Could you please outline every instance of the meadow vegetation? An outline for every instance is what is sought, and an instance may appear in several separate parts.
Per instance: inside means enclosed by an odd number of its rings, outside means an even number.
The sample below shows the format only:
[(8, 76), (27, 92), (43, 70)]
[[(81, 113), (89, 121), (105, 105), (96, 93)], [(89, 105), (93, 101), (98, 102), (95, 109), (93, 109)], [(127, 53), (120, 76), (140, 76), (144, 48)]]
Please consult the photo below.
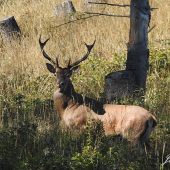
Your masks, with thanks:
[[(83, 42), (91, 45), (96, 38), (96, 43), (88, 59), (82, 63), (80, 69), (72, 78), (76, 92), (94, 98), (98, 98), (103, 97), (104, 85), (104, 77), (111, 72), (125, 69), (128, 37), (129, 33), (129, 19), (103, 16), (96, 16), (63, 25), (60, 25), (70, 20), (75, 20), (89, 16), (82, 13), (82, 1), (78, 0), (72, 0), (77, 12), (72, 17), (61, 20), (56, 18), (53, 10), (56, 4), (63, 2), (61, 0), (0, 0), (0, 20), (13, 14), (18, 24), (22, 33), (20, 42), (14, 42), (9, 45), (4, 45), (1, 37), (0, 40), (0, 148), (0, 170), (36, 169), (40, 170), (61, 169), (109, 169), (130, 169), (152, 169), (156, 170), (161, 169), (170, 169), (170, 163), (162, 164), (166, 161), (167, 157), (170, 153), (170, 49), (170, 13), (169, 8), (170, 4), (170, 0), (150, 0), (150, 6), (158, 9), (153, 11), (150, 26), (157, 25), (149, 34), (149, 39), (148, 46), (150, 51), (149, 66), (146, 89), (146, 94), (143, 101), (139, 100), (123, 102), (142, 106), (148, 110), (157, 117), (158, 123), (150, 138), (151, 150), (144, 153), (139, 153), (131, 148), (128, 141), (117, 138), (105, 137), (102, 131), (95, 133), (93, 128), (94, 122), (87, 126), (86, 134), (78, 137), (66, 131), (59, 116), (56, 111), (53, 105), (52, 96), (54, 85), (54, 78), (47, 70), (45, 64), (47, 62), (43, 57), (41, 53), (38, 40), (41, 33), (43, 41), (50, 37), (49, 43), (45, 46), (45, 51), (54, 59), (58, 56), (60, 66), (65, 68), (70, 57), (72, 62), (82, 57), (86, 52), (86, 48)], [(123, 8), (104, 6), (102, 13), (118, 15), (129, 15), (129, 7)], [(131, 0), (113, 0), (108, 3), (129, 4)]]

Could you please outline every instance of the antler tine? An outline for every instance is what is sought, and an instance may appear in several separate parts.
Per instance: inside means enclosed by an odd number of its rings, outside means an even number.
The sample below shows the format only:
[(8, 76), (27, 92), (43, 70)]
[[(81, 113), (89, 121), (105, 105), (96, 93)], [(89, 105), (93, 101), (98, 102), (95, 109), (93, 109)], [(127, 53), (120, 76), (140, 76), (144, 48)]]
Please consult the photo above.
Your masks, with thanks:
[(59, 67), (58, 60), (57, 56), (56, 59), (56, 66)]
[(88, 56), (90, 54), (91, 50), (92, 49), (94, 45), (96, 40), (95, 40), (93, 44), (92, 45), (88, 45), (84, 42), (88, 50), (85, 56), (79, 60), (74, 63), (73, 63), (70, 65), (68, 66), (71, 68), (77, 65), (81, 62), (85, 60)]
[(49, 60), (52, 64), (56, 65), (57, 64), (58, 67), (58, 63), (56, 63), (49, 57), (44, 50), (44, 46), (45, 46), (47, 42), (50, 38), (48, 38), (43, 44), (41, 41), (41, 36), (40, 34), (39, 42), (41, 49), (42, 52), (44, 57)]
[(68, 68), (72, 68), (71, 64), (70, 66), (71, 58), (69, 58), (68, 67)]

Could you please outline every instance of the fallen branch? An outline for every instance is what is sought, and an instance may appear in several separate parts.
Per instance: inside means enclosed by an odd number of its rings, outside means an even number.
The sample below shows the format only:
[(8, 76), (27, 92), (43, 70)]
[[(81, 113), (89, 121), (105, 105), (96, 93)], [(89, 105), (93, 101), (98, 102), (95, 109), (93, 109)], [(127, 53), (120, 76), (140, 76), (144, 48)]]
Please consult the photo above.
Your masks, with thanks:
[(89, 2), (87, 3), (93, 4), (97, 4), (108, 5), (112, 6), (125, 7), (130, 7), (130, 5), (123, 5), (115, 4), (103, 3), (93, 2)]
[(100, 16), (98, 15), (92, 15), (94, 16), (90, 16), (78, 19), (70, 21), (67, 22), (54, 27), (52, 28), (56, 28), (67, 24), (81, 20), (86, 19), (97, 16)]
[(129, 19), (130, 15), (129, 16), (123, 15), (111, 15), (107, 14), (97, 13), (85, 12), (87, 14), (101, 15), (107, 16), (120, 17), (128, 17)]

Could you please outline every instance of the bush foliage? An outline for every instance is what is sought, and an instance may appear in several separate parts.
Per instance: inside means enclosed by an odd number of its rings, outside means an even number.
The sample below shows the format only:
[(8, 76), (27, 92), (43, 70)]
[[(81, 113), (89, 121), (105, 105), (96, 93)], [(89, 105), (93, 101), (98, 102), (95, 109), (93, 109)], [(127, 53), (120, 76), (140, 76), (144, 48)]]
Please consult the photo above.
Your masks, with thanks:
[[(1, 102), (1, 112), (0, 153), (0, 165), (1, 169), (90, 169), (163, 169), (161, 165), (165, 160), (170, 151), (170, 135), (169, 137), (170, 121), (169, 109), (170, 101), (169, 74), (168, 69), (169, 65), (168, 60), (170, 51), (151, 48), (150, 57), (150, 67), (147, 80), (147, 89), (144, 102), (135, 101), (135, 104), (146, 108), (158, 118), (158, 125), (152, 133), (150, 139), (152, 150), (142, 154), (131, 149), (129, 142), (116, 137), (105, 137), (102, 132), (96, 134), (92, 133), (92, 126), (88, 126), (85, 134), (79, 137), (75, 137), (74, 135), (66, 131), (58, 114), (53, 106), (52, 95), (54, 78), (47, 76), (39, 76), (34, 78), (29, 74), (23, 74), (3, 73), (1, 76)], [(72, 78), (76, 91), (83, 93), (90, 97), (101, 97), (103, 92), (104, 84), (104, 77), (107, 73), (125, 68), (125, 55), (119, 56), (116, 54), (112, 54), (113, 59), (109, 60), (103, 59), (90, 55), (86, 62), (82, 65), (80, 69)], [(168, 162), (163, 168), (169, 167)]]

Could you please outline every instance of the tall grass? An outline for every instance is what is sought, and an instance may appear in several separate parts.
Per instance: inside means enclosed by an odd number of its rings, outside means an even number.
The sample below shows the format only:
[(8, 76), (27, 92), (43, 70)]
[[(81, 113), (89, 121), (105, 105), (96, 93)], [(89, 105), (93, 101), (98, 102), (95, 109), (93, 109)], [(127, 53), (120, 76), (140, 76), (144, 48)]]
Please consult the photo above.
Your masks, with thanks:
[[(32, 69), (37, 75), (41, 75), (44, 73), (48, 73), (44, 67), (45, 60), (41, 57), (38, 41), (39, 35), (42, 34), (42, 39), (51, 38), (46, 48), (49, 55), (55, 58), (56, 54), (58, 54), (61, 65), (64, 65), (63, 58), (67, 61), (70, 56), (73, 61), (81, 57), (86, 51), (83, 41), (90, 44), (96, 39), (96, 44), (93, 50), (97, 53), (96, 55), (104, 58), (107, 57), (111, 57), (109, 52), (125, 53), (126, 49), (126, 43), (128, 42), (129, 28), (129, 18), (119, 18), (103, 16), (88, 18), (90, 19), (85, 19), (58, 27), (55, 27), (66, 21), (61, 21), (57, 20), (53, 10), (56, 5), (63, 1), (43, 0), (27, 0), (23, 1), (19, 0), (14, 1), (10, 0), (11, 1), (2, 1), (0, 17), (2, 19), (9, 16), (14, 15), (16, 20), (22, 31), (22, 41), (21, 45), (16, 44), (16, 47), (11, 49), (3, 47), (0, 52), (3, 60), (0, 65), (0, 71), (2, 72), (16, 69), (16, 67), (22, 71), (28, 72)], [(158, 7), (159, 9), (153, 11), (150, 27), (157, 25), (149, 34), (149, 43), (159, 46), (163, 44), (158, 43), (169, 38), (169, 9), (168, 11), (169, 1), (165, 0), (163, 3), (158, 0), (156, 1), (150, 1), (151, 7)], [(103, 13), (119, 15), (129, 15), (129, 7), (124, 8), (107, 6), (103, 12)], [(76, 9), (81, 12), (82, 1), (73, 0), (73, 3)], [(122, 0), (121, 4), (129, 4), (130, 2), (126, 0)], [(121, 1), (113, 1), (119, 5)]]
[[(51, 37), (45, 48), (46, 53), (54, 59), (58, 56), (60, 66), (65, 67), (69, 59), (73, 62), (86, 54), (86, 48), (83, 42), (91, 45), (96, 38), (96, 43), (90, 55), (87, 60), (83, 62), (79, 72), (72, 77), (76, 91), (80, 93), (84, 93), (88, 96), (96, 98), (101, 97), (104, 89), (104, 76), (111, 72), (124, 69), (126, 60), (126, 43), (128, 42), (129, 28), (129, 19), (101, 16), (89, 17), (82, 13), (82, 1), (74, 0), (72, 1), (78, 13), (73, 16), (71, 20), (88, 17), (83, 19), (63, 25), (61, 24), (69, 22), (69, 18), (61, 20), (57, 19), (53, 10), (56, 4), (63, 2), (60, 0), (56, 1), (52, 0), (8, 0), (0, 2), (0, 19), (13, 15), (14, 16), (22, 32), (20, 43), (14, 41), (11, 45), (7, 46), (0, 39), (0, 52), (1, 56), (0, 69), (0, 149), (0, 169), (161, 169), (165, 169), (170, 167), (168, 163), (163, 167), (160, 165), (166, 160), (166, 156), (170, 153), (170, 126), (169, 122), (170, 118), (170, 87), (169, 83), (170, 79), (170, 57), (169, 44), (170, 22), (169, 18), (170, 14), (169, 8), (170, 4), (170, 0), (150, 0), (150, 6), (158, 9), (153, 11), (150, 26), (157, 25), (149, 34), (150, 64), (147, 81), (147, 89), (144, 104), (139, 101), (134, 101), (134, 104), (144, 107), (157, 117), (158, 121), (158, 125), (155, 129), (150, 138), (152, 150), (141, 155), (135, 151), (131, 150), (128, 141), (117, 138), (106, 138), (101, 132), (94, 135), (92, 126), (88, 126), (86, 134), (77, 138), (72, 134), (66, 131), (53, 105), (52, 96), (53, 91), (54, 79), (51, 74), (47, 72), (45, 65), (46, 61), (43, 57), (41, 53), (38, 41), (40, 34), (42, 35), (42, 42)], [(102, 13), (117, 15), (129, 15), (129, 8), (110, 7), (106, 6)], [(127, 4), (131, 2), (126, 0), (121, 1), (115, 0), (114, 2), (110, 0), (109, 3)]]

